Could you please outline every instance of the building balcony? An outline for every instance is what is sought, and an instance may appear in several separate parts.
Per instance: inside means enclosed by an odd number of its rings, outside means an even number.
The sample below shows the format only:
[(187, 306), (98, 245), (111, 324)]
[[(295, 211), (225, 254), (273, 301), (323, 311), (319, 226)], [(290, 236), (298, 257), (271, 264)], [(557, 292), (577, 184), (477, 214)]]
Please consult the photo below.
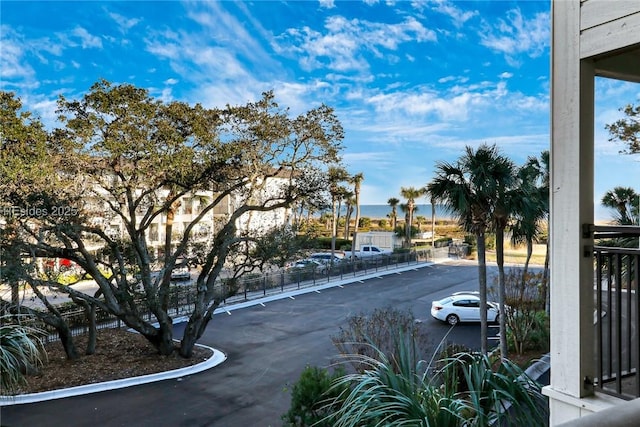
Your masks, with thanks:
[(640, 235), (640, 226), (594, 226), (595, 287), (594, 304), (596, 378), (594, 380), (594, 390), (624, 399), (632, 399), (640, 397), (640, 341), (638, 335), (640, 328), (640, 301), (638, 297), (638, 287), (640, 280), (640, 250), (638, 242)]

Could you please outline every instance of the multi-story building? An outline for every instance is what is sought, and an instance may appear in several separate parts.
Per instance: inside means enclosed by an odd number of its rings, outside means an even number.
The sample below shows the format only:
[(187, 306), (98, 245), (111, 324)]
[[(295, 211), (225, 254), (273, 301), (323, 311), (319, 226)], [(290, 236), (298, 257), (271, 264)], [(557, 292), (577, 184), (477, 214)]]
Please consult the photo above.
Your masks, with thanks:
[[(206, 242), (229, 220), (233, 212), (246, 202), (241, 194), (232, 194), (226, 196), (202, 217), (192, 231), (191, 238), (192, 242)], [(177, 209), (173, 218), (172, 233), (172, 241), (177, 242), (181, 239), (185, 230), (213, 200), (216, 195), (211, 191), (198, 191), (185, 194), (176, 203)], [(234, 223), (239, 233), (253, 233), (288, 224), (290, 220), (291, 208), (278, 208), (273, 210), (263, 211), (250, 211), (240, 216)], [(147, 242), (155, 256), (163, 251), (166, 237), (167, 213), (162, 213), (153, 220), (146, 232)], [(124, 238), (125, 229), (121, 218), (115, 215), (108, 215), (108, 208), (96, 212), (105, 212), (104, 216), (99, 214), (94, 218), (95, 222), (103, 227), (108, 236)], [(254, 194), (254, 202), (261, 203), (275, 191), (282, 179), (277, 177), (268, 178), (266, 185)], [(169, 190), (164, 190), (161, 198), (167, 196)]]

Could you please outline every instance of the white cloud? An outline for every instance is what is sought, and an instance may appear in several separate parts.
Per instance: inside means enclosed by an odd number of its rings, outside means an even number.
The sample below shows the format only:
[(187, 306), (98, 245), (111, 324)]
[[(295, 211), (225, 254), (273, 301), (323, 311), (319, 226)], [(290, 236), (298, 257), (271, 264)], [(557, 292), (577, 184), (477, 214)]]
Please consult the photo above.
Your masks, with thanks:
[(461, 28), (466, 22), (475, 16), (476, 16), (480, 13), (476, 10), (470, 11), (464, 11), (456, 6), (454, 3), (446, 0), (436, 0), (433, 4), (432, 8), (433, 10), (448, 16), (451, 18), (454, 24), (457, 28)]
[(408, 115), (416, 117), (426, 117), (433, 116), (440, 120), (446, 121), (451, 120), (462, 121), (466, 119), (472, 96), (468, 93), (459, 94), (449, 98), (440, 97), (434, 92), (419, 91), (415, 93), (408, 93), (398, 92), (386, 94), (378, 94), (371, 97), (368, 100), (378, 114), (382, 115), (388, 120), (397, 115)]
[(537, 57), (543, 54), (550, 45), (550, 17), (549, 13), (537, 13), (530, 19), (526, 19), (519, 9), (513, 9), (507, 12), (506, 19), (499, 19), (497, 24), (491, 25), (485, 22), (484, 28), (479, 32), (480, 42), (482, 45), (499, 52), (504, 53), (506, 61), (512, 65), (520, 65), (516, 57), (520, 54), (525, 54), (531, 57)]
[(80, 39), (82, 49), (95, 48), (102, 48), (102, 42), (100, 38), (91, 34), (83, 27), (77, 26), (72, 32), (72, 34)]
[(115, 13), (108, 13), (111, 18), (117, 23), (121, 32), (125, 33), (140, 22), (140, 19), (134, 18), (127, 18), (119, 14)]
[(165, 80), (163, 83), (167, 85), (174, 85), (178, 83), (179, 81), (179, 80), (172, 78)]
[(35, 74), (34, 69), (29, 65), (28, 61), (24, 61), (25, 47), (17, 33), (7, 26), (4, 25), (0, 26), (2, 46), (2, 53), (0, 56), (0, 78), (3, 88), (9, 80), (25, 80), (32, 79)]
[(262, 45), (265, 40), (268, 45), (273, 35), (262, 27), (260, 20), (255, 18), (251, 13), (251, 9), (243, 2), (234, 2), (234, 6), (240, 9), (244, 17), (235, 16), (224, 9), (225, 2), (208, 1), (210, 2), (192, 2), (186, 3), (189, 17), (202, 26), (202, 34), (190, 34), (192, 44), (214, 45), (223, 46), (236, 56), (241, 57), (251, 63), (258, 64), (263, 69), (271, 69), (276, 66), (275, 61)]
[(334, 0), (319, 0), (320, 7), (323, 8), (330, 9), (335, 7)]
[(508, 72), (504, 72), (500, 74), (499, 77), (504, 79), (508, 79), (512, 77), (513, 77), (513, 73)]
[(390, 58), (386, 51), (396, 51), (401, 43), (436, 41), (437, 37), (434, 31), (427, 29), (413, 17), (407, 17), (404, 21), (394, 24), (377, 23), (358, 19), (347, 19), (341, 16), (331, 16), (325, 20), (325, 33), (317, 31), (307, 26), (300, 28), (291, 28), (278, 37), (279, 44), (273, 47), (280, 53), (290, 53), (296, 55), (302, 66), (308, 70), (327, 68), (337, 71), (363, 71), (369, 68), (365, 54), (372, 54), (378, 58)]

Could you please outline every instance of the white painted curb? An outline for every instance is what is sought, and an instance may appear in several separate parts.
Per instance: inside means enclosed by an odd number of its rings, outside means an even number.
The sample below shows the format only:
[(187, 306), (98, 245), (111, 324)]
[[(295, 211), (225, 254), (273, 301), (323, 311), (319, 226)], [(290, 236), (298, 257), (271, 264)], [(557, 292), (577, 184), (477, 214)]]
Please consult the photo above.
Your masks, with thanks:
[(90, 384), (68, 388), (43, 392), (12, 396), (0, 396), (0, 407), (12, 405), (32, 403), (81, 395), (129, 387), (163, 380), (179, 378), (206, 370), (216, 366), (225, 361), (227, 357), (224, 353), (207, 346), (196, 344), (198, 346), (210, 349), (214, 355), (202, 363), (187, 367), (159, 373), (146, 375), (93, 384)]

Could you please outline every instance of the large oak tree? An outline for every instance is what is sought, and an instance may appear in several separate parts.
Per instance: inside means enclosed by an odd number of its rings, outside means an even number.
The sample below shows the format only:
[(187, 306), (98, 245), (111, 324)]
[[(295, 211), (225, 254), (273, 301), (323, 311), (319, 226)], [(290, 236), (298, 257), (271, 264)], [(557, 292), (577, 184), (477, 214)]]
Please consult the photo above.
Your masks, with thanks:
[[(318, 198), (327, 197), (327, 165), (339, 165), (343, 128), (331, 108), (323, 105), (294, 117), (276, 103), (272, 92), (265, 93), (259, 101), (215, 110), (182, 102), (165, 103), (150, 96), (147, 90), (127, 84), (116, 85), (100, 80), (79, 100), (59, 99), (60, 127), (39, 140), (38, 155), (24, 155), (30, 144), (22, 130), (9, 140), (3, 132), (2, 145), (4, 156), (1, 186), (3, 208), (27, 207), (40, 209), (25, 215), (10, 215), (9, 221), (16, 230), (7, 241), (25, 256), (69, 259), (94, 278), (100, 290), (94, 296), (82, 293), (26, 268), (27, 262), (21, 262), (21, 279), (36, 291), (43, 286), (52, 286), (89, 310), (99, 308), (115, 316), (148, 339), (164, 355), (176, 350), (169, 304), (172, 271), (180, 262), (198, 263), (195, 303), (180, 341), (179, 354), (188, 358), (222, 300), (234, 291), (233, 280), (264, 260), (257, 259), (269, 251), (258, 250), (267, 235), (273, 240), (273, 229), (238, 228), (251, 215), (289, 208), (298, 203), (319, 204)], [(222, 205), (232, 206), (227, 215), (219, 219), (203, 246), (193, 251), (193, 242), (201, 221)], [(173, 219), (186, 195), (199, 197), (200, 208), (180, 233), (173, 229)], [(3, 103), (3, 126), (11, 120), (12, 128), (26, 127), (16, 96), (3, 92), (3, 99), (14, 101)], [(151, 249), (149, 235), (152, 224), (164, 224), (166, 239), (163, 249), (157, 252)], [(17, 185), (15, 175), (25, 168), (30, 171), (29, 185)], [(107, 234), (104, 224), (115, 222), (123, 225), (121, 235)], [(219, 279), (223, 272), (232, 278), (223, 287)]]

